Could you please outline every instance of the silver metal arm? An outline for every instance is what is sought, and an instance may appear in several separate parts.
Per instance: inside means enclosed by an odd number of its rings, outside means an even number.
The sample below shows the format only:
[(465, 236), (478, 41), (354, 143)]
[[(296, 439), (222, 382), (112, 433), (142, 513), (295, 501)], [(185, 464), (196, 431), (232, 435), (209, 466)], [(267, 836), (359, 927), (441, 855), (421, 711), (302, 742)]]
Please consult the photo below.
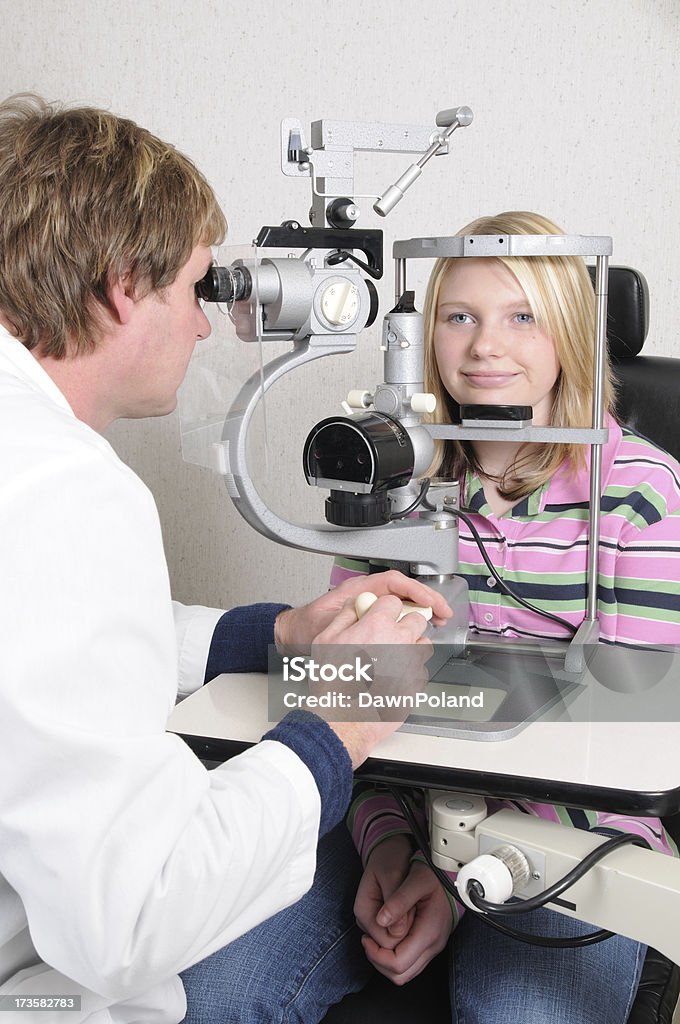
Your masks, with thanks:
[[(608, 256), (602, 255), (597, 260), (595, 285), (597, 305), (595, 358), (594, 364), (592, 428), (600, 431), (604, 425), (604, 371), (606, 340), (606, 323), (608, 288)], [(588, 621), (595, 621), (597, 617), (598, 550), (599, 544), (601, 512), (600, 502), (601, 486), (602, 443), (594, 443), (591, 447), (590, 510), (590, 520), (588, 562), (588, 573), (589, 585), (586, 617)]]
[(262, 397), (279, 378), (296, 367), (329, 354), (352, 351), (355, 346), (355, 337), (333, 338), (312, 336), (293, 350), (267, 364), (262, 378), (258, 371), (244, 385), (231, 408), (224, 425), (222, 440), (215, 454), (219, 469), (225, 477), (229, 494), (239, 512), (254, 529), (269, 539), (288, 546), (320, 553), (337, 554), (358, 558), (405, 563), (417, 566), (417, 575), (451, 575), (457, 566), (457, 532), (453, 517), (444, 515), (436, 524), (422, 519), (409, 519), (370, 529), (344, 529), (323, 525), (300, 525), (285, 520), (269, 509), (257, 491), (247, 467), (247, 437), (253, 415)]
[(451, 110), (443, 111), (438, 114), (436, 120), (437, 125), (446, 128), (443, 132), (433, 140), (429, 147), (416, 163), (411, 165), (385, 192), (373, 205), (374, 211), (384, 218), (400, 202), (406, 192), (420, 175), (427, 162), (440, 151), (442, 146), (457, 128), (469, 125), (473, 119), (473, 113), (469, 107), (462, 107)]
[[(474, 117), (469, 107), (462, 106), (441, 111), (436, 115), (436, 124), (441, 131), (420, 125), (354, 122), (350, 121), (318, 120), (312, 123), (309, 147), (305, 141), (305, 133), (301, 122), (295, 118), (284, 118), (281, 127), (281, 165), (284, 175), (296, 177), (308, 174), (312, 179), (312, 206), (309, 220), (318, 227), (326, 223), (328, 209), (333, 200), (348, 197), (353, 199), (368, 198), (376, 200), (373, 209), (381, 216), (386, 216), (420, 174), (431, 157), (448, 154), (448, 139), (457, 128), (469, 125)], [(354, 190), (354, 152), (422, 152), (421, 157), (382, 196), (358, 194)], [(354, 205), (348, 213), (352, 222), (358, 218), (359, 211)]]

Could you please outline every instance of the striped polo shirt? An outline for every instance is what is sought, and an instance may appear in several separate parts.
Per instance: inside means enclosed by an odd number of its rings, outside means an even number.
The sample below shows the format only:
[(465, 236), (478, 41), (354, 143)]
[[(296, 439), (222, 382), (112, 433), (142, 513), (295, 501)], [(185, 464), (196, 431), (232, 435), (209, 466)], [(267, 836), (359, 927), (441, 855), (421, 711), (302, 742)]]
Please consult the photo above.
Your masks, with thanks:
[[(626, 645), (664, 644), (680, 646), (680, 464), (654, 444), (608, 418), (609, 438), (602, 452), (602, 484), (598, 587), (598, 613), (601, 641)], [(586, 450), (586, 469), (577, 470), (566, 461), (547, 482), (500, 517), (495, 515), (487, 502), (479, 476), (469, 472), (462, 488), (462, 508), (470, 510), (470, 516), (500, 577), (525, 600), (578, 626), (585, 616), (588, 545), (589, 474), (590, 448)], [(467, 580), (470, 593), (470, 625), (474, 632), (512, 637), (569, 637), (567, 628), (526, 609), (499, 591), (465, 522), (459, 521), (459, 574)], [(658, 819), (637, 819), (617, 814), (569, 809), (527, 801), (518, 802), (489, 800), (489, 812), (508, 807), (549, 820), (600, 832), (625, 831), (643, 835), (655, 849), (671, 854), (675, 850)], [(350, 812), (351, 831), (364, 861), (381, 838), (409, 831), (396, 804), (390, 797), (360, 785)], [(369, 570), (366, 563), (337, 558), (331, 577), (333, 587), (349, 576)]]

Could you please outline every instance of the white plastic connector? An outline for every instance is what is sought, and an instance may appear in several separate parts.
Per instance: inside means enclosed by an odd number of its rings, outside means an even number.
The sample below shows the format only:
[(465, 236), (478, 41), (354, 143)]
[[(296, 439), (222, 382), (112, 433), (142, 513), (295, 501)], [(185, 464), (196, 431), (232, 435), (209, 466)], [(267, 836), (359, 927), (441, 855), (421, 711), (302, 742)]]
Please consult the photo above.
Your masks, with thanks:
[(444, 792), (438, 793), (431, 791), (430, 819), (432, 824), (452, 832), (469, 832), (475, 829), (478, 824), (486, 818), (488, 813), (486, 801), (483, 797), (474, 794)]
[[(358, 618), (361, 618), (377, 600), (377, 596), (371, 592), (361, 592), (355, 600), (355, 610)], [(432, 617), (432, 608), (428, 607), (418, 606), (405, 600), (402, 604), (402, 610), (396, 621), (399, 622), (406, 615), (413, 612), (420, 613), (428, 622)]]
[(431, 606), (419, 606), (407, 601), (403, 601), (402, 604), (403, 609), (398, 618), (397, 622), (401, 621), (404, 616), (411, 613), (417, 613), (423, 616), (427, 621), (431, 620), (433, 612)]
[(434, 412), (437, 406), (437, 399), (433, 394), (427, 393), (414, 393), (410, 399), (410, 407), (413, 412), (423, 414), (427, 413), (430, 414)]
[(467, 890), (470, 882), (475, 881), (480, 883), (483, 889), (485, 899), (495, 903), (504, 903), (513, 894), (513, 881), (511, 872), (504, 862), (490, 854), (482, 854), (461, 868), (455, 883), (461, 900), (471, 909), (476, 910), (469, 898)]
[(350, 391), (347, 396), (346, 401), (347, 405), (354, 409), (367, 409), (372, 404), (373, 398), (372, 394), (366, 390), (355, 389)]
[(488, 812), (486, 802), (482, 797), (471, 794), (435, 791), (430, 791), (429, 796), (430, 803), (429, 814), (432, 858), (437, 866), (448, 871), (456, 871), (479, 854), (479, 847), (476, 831), (477, 826), (487, 817)]
[(488, 854), (482, 854), (471, 861), (460, 870), (456, 883), (461, 899), (469, 906), (476, 910), (468, 895), (468, 886), (471, 881), (479, 881), (484, 891), (484, 899), (494, 903), (503, 903), (512, 896), (522, 892), (526, 887), (531, 877), (531, 869), (528, 861), (522, 850), (512, 844), (504, 844)]
[(377, 599), (377, 595), (371, 592), (361, 592), (355, 600), (355, 611), (358, 618), (361, 618), (369, 609)]

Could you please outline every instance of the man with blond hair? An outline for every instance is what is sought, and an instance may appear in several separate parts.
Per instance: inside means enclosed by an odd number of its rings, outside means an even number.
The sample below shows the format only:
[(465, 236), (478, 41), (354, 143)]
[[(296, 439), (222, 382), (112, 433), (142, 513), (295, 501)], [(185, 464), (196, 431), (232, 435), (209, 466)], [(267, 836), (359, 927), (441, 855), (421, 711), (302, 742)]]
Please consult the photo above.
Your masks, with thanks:
[[(149, 490), (115, 454), (101, 433), (116, 418), (170, 413), (196, 341), (210, 332), (195, 291), (227, 226), (210, 187), (188, 158), (130, 121), (90, 108), (60, 110), (25, 95), (0, 104), (0, 839), (0, 1000), (22, 1011), (21, 1021), (58, 1019), (116, 1024), (280, 1019), (279, 1006), (298, 1001), (297, 1019), (320, 1019), (325, 1007), (306, 1004), (298, 989), (305, 969), (325, 957), (329, 976), (339, 959), (363, 958), (350, 914), (356, 871), (339, 825), (349, 802), (352, 771), (397, 723), (327, 723), (310, 714), (284, 720), (251, 750), (210, 772), (164, 724), (176, 700), (222, 671), (265, 670), (268, 643), (286, 649), (314, 642), (417, 644), (426, 620), (410, 614), (397, 623), (402, 596), (448, 616), (443, 598), (395, 572), (349, 583), (301, 608), (264, 604), (230, 610), (172, 605), (157, 513)], [(305, 915), (328, 914), (327, 949), (304, 949)], [(362, 589), (372, 589), (380, 598), (359, 622), (350, 604)], [(225, 947), (234, 953), (206, 972), (195, 969)], [(320, 835), (317, 879), (310, 893), (294, 906), (312, 884)], [(328, 988), (328, 1003), (343, 995)]]

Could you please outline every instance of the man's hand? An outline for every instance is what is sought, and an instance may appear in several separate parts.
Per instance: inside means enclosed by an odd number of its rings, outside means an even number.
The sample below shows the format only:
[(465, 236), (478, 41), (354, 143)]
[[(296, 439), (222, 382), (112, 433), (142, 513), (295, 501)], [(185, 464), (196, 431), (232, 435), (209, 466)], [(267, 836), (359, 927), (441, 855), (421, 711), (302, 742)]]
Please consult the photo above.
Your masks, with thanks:
[(452, 916), (449, 901), (440, 883), (427, 865), (417, 862), (409, 865), (410, 847), (405, 837), (395, 836), (382, 842), (372, 853), (358, 890), (355, 906), (357, 922), (364, 933), (362, 941), (367, 957), (376, 969), (398, 985), (404, 984), (420, 973), (433, 957), (443, 949), (451, 932)]
[[(352, 578), (308, 605), (282, 612), (276, 619), (275, 638), (280, 653), (313, 653), (322, 662), (333, 662), (336, 657), (373, 654), (373, 682), (370, 691), (383, 699), (379, 707), (357, 711), (355, 702), (344, 706), (340, 714), (334, 708), (333, 721), (328, 722), (347, 750), (354, 769), (360, 766), (376, 745), (396, 730), (409, 714), (410, 705), (394, 698), (415, 695), (423, 690), (429, 679), (426, 664), (432, 652), (432, 642), (424, 636), (428, 623), (421, 613), (411, 612), (400, 618), (403, 611), (402, 599), (417, 605), (432, 607), (434, 624), (442, 624), (453, 614), (442, 595), (392, 569), (383, 573)], [(360, 619), (357, 614), (355, 603), (358, 594), (367, 592), (374, 593), (378, 598)], [(356, 701), (360, 700), (358, 687), (354, 686)]]
[[(354, 601), (350, 600), (315, 639), (311, 650), (321, 662), (352, 661), (358, 656), (364, 661), (368, 658), (372, 682), (367, 685), (354, 683), (349, 688), (352, 695), (340, 715), (335, 707), (325, 717), (348, 751), (354, 770), (359, 766), (378, 743), (396, 731), (411, 712), (415, 696), (425, 690), (429, 677), (427, 663), (432, 653), (432, 643), (424, 634), (428, 624), (426, 619), (416, 611), (401, 617), (403, 608), (400, 598), (387, 594), (376, 600), (364, 615), (358, 619)], [(367, 706), (361, 704), (362, 694), (370, 694), (371, 703)], [(325, 689), (339, 690), (338, 683), (330, 683)]]
[[(275, 626), (275, 641), (280, 652), (284, 654), (308, 649), (312, 642), (350, 643), (355, 641), (332, 639), (319, 640), (319, 635), (329, 628), (337, 616), (345, 610), (345, 615), (340, 622), (345, 625), (350, 625), (357, 620), (346, 613), (346, 607), (353, 608), (356, 597), (363, 592), (371, 592), (380, 597), (390, 595), (417, 605), (432, 607), (434, 625), (442, 625), (451, 617), (452, 611), (443, 597), (427, 586), (407, 577), (394, 569), (382, 573), (358, 576), (345, 581), (337, 587), (308, 604), (299, 608), (286, 610), (278, 615)], [(366, 632), (366, 639), (357, 642), (374, 643), (414, 642), (408, 640), (382, 639)], [(368, 619), (371, 626), (380, 627), (380, 622), (367, 613), (361, 621)], [(380, 601), (368, 611), (382, 610)], [(392, 607), (397, 608), (396, 601)], [(418, 636), (424, 631), (422, 627)]]

